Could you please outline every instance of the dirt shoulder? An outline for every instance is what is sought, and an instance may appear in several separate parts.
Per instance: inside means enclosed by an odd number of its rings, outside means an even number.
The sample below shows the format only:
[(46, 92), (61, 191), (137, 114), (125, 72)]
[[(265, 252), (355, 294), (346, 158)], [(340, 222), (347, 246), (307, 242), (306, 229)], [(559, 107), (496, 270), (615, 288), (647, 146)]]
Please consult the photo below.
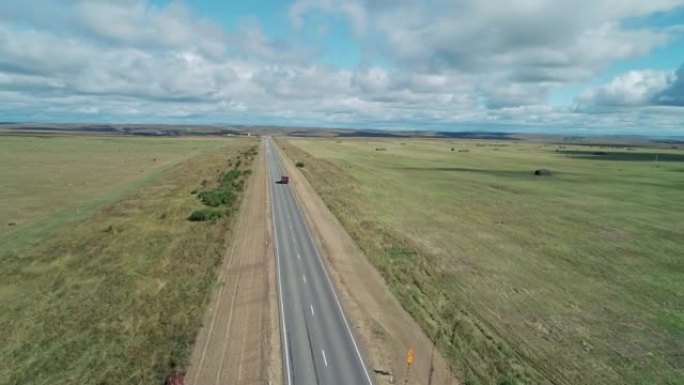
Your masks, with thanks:
[(374, 374), (376, 384), (396, 383), (405, 379), (406, 373), (406, 354), (408, 349), (413, 349), (415, 353), (415, 360), (409, 371), (409, 380), (411, 384), (432, 385), (459, 384), (458, 380), (452, 375), (443, 357), (434, 349), (432, 343), (419, 326), (403, 308), (386, 285), (382, 277), (355, 243), (335, 216), (331, 212), (309, 183), (283, 151), (283, 164), (291, 177), (291, 184), (304, 210), (315, 240), (335, 284), (337, 293), (356, 335), (359, 339), (369, 364), (369, 369), (388, 371), (393, 375)]
[(254, 173), (250, 179), (235, 230), (235, 240), (224, 257), (218, 276), (218, 282), (195, 345), (185, 382), (190, 385), (219, 384), (259, 384), (280, 383), (279, 338), (275, 284), (274, 259), (270, 239), (270, 226), (267, 219), (268, 207), (267, 181), (263, 151), (260, 151), (254, 166)]

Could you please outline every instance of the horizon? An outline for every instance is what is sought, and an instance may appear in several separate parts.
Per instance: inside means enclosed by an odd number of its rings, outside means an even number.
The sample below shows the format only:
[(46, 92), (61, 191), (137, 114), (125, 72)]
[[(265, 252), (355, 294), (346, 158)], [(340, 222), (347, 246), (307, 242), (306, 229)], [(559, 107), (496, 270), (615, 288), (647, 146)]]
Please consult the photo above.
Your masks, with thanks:
[(684, 0), (630, 1), (606, 0), (573, 2), (520, 0), (509, 2), (460, 1), (406, 1), (398, 2), (319, 0), (261, 1), (244, 4), (213, 1), (118, 0), (114, 1), (29, 1), (0, 4), (0, 114), (0, 120), (33, 124), (87, 122), (83, 124), (208, 124), (446, 132), (493, 131), (552, 135), (682, 137), (684, 128)]
[[(151, 122), (147, 123), (127, 122), (52, 122), (48, 121), (42, 122), (20, 122), (0, 121), (0, 130), (6, 125), (27, 126), (18, 128), (19, 131), (25, 130), (29, 132), (34, 128), (38, 129), (42, 127), (30, 127), (31, 125), (76, 126), (65, 131), (83, 132), (79, 126), (131, 126), (139, 128), (162, 126), (167, 127), (210, 127), (223, 129), (238, 128), (248, 129), (253, 128), (299, 129), (308, 130), (319, 130), (387, 133), (448, 134), (488, 134), (517, 135), (584, 138), (624, 138), (657, 139), (673, 140), (677, 141), (684, 140), (684, 132), (667, 135), (659, 135), (644, 133), (623, 134), (614, 132), (603, 133), (584, 129), (580, 131), (544, 131), (505, 129), (505, 126), (497, 126), (488, 128), (470, 128), (412, 129), (372, 128), (359, 128), (339, 126), (294, 125), (272, 124), (250, 124), (228, 123), (158, 123)], [(265, 134), (255, 134), (260, 137)]]

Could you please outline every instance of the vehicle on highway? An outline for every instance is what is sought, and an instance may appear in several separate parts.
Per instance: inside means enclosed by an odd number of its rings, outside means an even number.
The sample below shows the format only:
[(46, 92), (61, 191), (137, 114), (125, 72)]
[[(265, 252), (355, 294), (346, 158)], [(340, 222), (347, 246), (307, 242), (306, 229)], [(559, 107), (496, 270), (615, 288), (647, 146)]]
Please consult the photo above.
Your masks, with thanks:
[(276, 183), (283, 184), (288, 184), (289, 182), (289, 176), (281, 176), (281, 179)]

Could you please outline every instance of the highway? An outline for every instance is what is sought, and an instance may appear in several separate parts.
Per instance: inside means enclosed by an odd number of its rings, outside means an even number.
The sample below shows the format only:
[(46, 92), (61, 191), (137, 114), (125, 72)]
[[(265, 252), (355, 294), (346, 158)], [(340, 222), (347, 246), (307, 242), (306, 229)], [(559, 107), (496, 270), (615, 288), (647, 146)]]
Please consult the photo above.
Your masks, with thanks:
[(267, 136), (264, 140), (267, 167), (270, 180), (270, 197), (277, 263), (277, 278), (280, 312), (284, 385), (372, 385), (371, 379), (332, 284), (312, 239), (311, 233), (289, 184), (275, 184), (283, 174), (280, 157), (271, 138)]

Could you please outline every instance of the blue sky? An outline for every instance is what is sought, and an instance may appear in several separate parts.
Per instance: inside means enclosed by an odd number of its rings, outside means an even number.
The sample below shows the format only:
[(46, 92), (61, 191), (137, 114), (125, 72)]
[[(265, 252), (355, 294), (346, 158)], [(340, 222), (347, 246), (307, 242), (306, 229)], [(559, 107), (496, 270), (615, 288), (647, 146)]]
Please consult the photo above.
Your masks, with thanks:
[(0, 0), (0, 121), (32, 121), (280, 124), (335, 127), (461, 130), (466, 129), (661, 135), (684, 135), (684, 0), (573, 0), (424, 0), (315, 0), (267, 1), (29, 0), (18, 2)]

